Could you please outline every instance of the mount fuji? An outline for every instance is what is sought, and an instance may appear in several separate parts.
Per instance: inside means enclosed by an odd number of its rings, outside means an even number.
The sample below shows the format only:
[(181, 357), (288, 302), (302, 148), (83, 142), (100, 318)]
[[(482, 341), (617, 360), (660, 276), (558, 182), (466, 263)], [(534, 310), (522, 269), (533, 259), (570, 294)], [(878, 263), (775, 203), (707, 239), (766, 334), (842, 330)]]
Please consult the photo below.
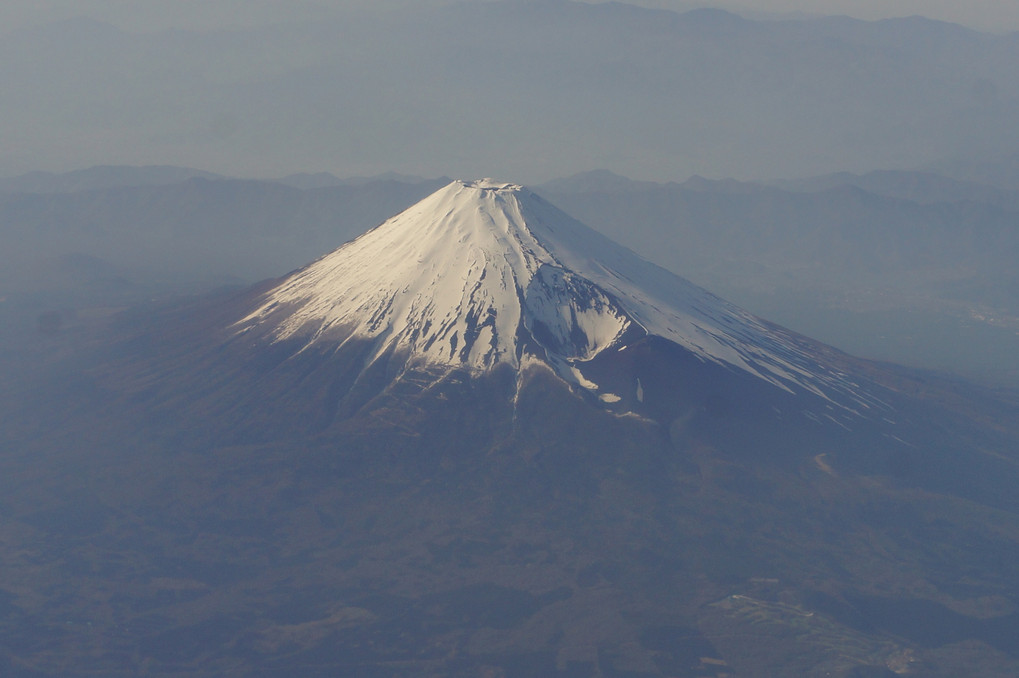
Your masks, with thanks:
[(858, 359), (756, 317), (611, 242), (521, 186), (486, 180), (453, 182), (402, 213), (297, 271), (243, 291), (148, 305), (99, 320), (39, 373), (30, 390), (0, 385), (1, 566), (0, 665), (9, 676), (150, 675), (609, 677), (1000, 675), (1019, 674), (1019, 405), (1012, 399), (944, 378)]
[(753, 377), (787, 393), (806, 392), (838, 404), (842, 414), (878, 404), (836, 366), (824, 360), (824, 348), (748, 314), (687, 281), (644, 260), (572, 218), (524, 187), (488, 180), (456, 181), (352, 242), (289, 275), (255, 298), (256, 308), (232, 325), (236, 340), (289, 353), (325, 356), (342, 352), (349, 343), (364, 347), (364, 369), (383, 359), (390, 373), (428, 373), (435, 381), (456, 370), (475, 376), (504, 367), (521, 374), (529, 366), (543, 364), (567, 383), (609, 404), (645, 399), (640, 377), (610, 386), (595, 381), (593, 363), (602, 364), (657, 340), (672, 344), (697, 361)]

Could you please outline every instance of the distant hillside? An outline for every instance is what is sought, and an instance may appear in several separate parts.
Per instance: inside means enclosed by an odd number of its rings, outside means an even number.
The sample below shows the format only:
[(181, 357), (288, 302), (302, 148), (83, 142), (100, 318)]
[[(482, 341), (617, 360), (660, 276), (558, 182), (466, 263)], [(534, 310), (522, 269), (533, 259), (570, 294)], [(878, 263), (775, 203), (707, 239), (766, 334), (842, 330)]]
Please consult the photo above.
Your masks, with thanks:
[(0, 192), (47, 193), (70, 193), (120, 187), (147, 186), (161, 186), (179, 183), (192, 178), (215, 179), (224, 178), (219, 175), (190, 168), (167, 166), (149, 166), (141, 167), (112, 165), (94, 167), (62, 173), (34, 172), (14, 177), (0, 179)]
[(110, 162), (139, 165), (160, 157), (243, 176), (269, 176), (305, 168), (324, 168), (338, 177), (380, 167), (418, 174), (496, 175), (527, 182), (600, 166), (634, 177), (676, 179), (694, 174), (769, 179), (891, 167), (917, 167), (946, 158), (1019, 150), (1019, 40), (919, 18), (867, 22), (838, 17), (767, 21), (746, 19), (715, 9), (683, 13), (612, 3), (501, 0), (410, 6), (399, 12), (336, 10), (315, 20), (228, 31), (168, 31), (142, 35), (83, 18), (10, 32), (0, 46), (0, 88), (6, 99), (0, 134), (18, 140), (18, 152), (0, 157), (0, 172), (11, 174), (28, 160), (44, 167)]
[(176, 184), (120, 187), (71, 193), (28, 194), (22, 193), (0, 194), (0, 222), (4, 228), (0, 250), (0, 297), (7, 290), (23, 294), (47, 290), (78, 294), (80, 286), (66, 284), (63, 261), (69, 256), (100, 260), (136, 283), (160, 283), (168, 289), (199, 289), (229, 281), (244, 284), (283, 274), (321, 252), (335, 248), (448, 182), (440, 179), (411, 184), (390, 180), (368, 181), (354, 185), (302, 190), (277, 183), (239, 180), (192, 178)]
[(861, 175), (845, 172), (798, 180), (773, 181), (774, 186), (787, 190), (801, 192), (815, 192), (834, 189), (844, 186), (854, 186), (874, 194), (900, 198), (923, 204), (949, 202), (973, 202), (990, 204), (1012, 211), (1019, 211), (1019, 191), (1000, 188), (995, 185), (962, 180), (930, 172), (906, 171), (876, 171)]
[(930, 170), (965, 181), (980, 183), (1011, 191), (1019, 191), (1019, 152), (982, 156), (977, 156), (966, 159), (958, 159), (942, 161), (930, 165)]

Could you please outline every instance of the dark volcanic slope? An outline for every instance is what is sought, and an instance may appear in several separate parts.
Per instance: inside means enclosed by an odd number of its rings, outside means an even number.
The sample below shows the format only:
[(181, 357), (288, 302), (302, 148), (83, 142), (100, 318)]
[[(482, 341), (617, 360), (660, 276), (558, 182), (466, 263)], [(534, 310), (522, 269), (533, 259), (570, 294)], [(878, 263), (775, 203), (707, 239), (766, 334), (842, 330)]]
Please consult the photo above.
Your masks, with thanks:
[(794, 335), (780, 334), (881, 406), (850, 414), (822, 394), (782, 387), (730, 363), (705, 359), (680, 344), (651, 334), (627, 334), (582, 365), (584, 379), (601, 385), (597, 392), (561, 376), (550, 361), (503, 362), (480, 372), (467, 365), (412, 364), (396, 349), (365, 365), (379, 345), (372, 337), (351, 337), (341, 346), (249, 342), (232, 324), (258, 308), (285, 280), (240, 294), (123, 314), (94, 329), (70, 328), (38, 342), (36, 372), (0, 382), (0, 505), (4, 518), (0, 535), (0, 664), (10, 676), (205, 676), (750, 676), (1015, 675), (1019, 668), (1019, 516), (1015, 405), (969, 387), (858, 361)]

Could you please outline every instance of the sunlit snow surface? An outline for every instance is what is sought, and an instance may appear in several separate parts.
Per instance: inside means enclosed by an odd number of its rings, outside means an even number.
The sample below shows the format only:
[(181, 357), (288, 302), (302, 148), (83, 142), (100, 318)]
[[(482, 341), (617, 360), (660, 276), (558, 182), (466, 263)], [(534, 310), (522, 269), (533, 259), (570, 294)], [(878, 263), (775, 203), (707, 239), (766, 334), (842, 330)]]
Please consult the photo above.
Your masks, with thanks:
[(852, 396), (854, 388), (840, 374), (822, 367), (788, 335), (763, 324), (760, 320), (608, 240), (523, 187), (489, 180), (456, 181), (371, 231), (296, 272), (265, 294), (263, 305), (238, 323), (242, 332), (267, 323), (273, 340), (297, 340), (302, 346), (337, 345), (352, 339), (373, 340), (375, 358), (392, 350), (405, 352), (410, 362), (483, 371), (503, 362), (519, 368), (525, 343), (567, 380), (591, 390), (598, 389), (579, 372), (583, 362), (612, 346), (616, 351), (628, 329), (659, 336), (687, 348), (700, 358), (741, 369), (788, 391), (793, 384), (827, 398), (833, 391)]

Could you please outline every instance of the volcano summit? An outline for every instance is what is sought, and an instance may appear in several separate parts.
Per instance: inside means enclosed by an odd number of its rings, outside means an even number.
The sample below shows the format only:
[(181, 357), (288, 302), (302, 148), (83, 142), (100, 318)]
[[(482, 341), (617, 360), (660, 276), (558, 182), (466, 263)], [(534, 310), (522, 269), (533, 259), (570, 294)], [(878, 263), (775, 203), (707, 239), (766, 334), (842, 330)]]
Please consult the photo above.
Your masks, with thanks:
[[(787, 391), (802, 390), (826, 397), (853, 395), (854, 385), (835, 369), (821, 365), (804, 340), (762, 321), (682, 279), (642, 259), (575, 220), (524, 187), (488, 180), (456, 181), (368, 233), (289, 276), (265, 293), (257, 308), (237, 323), (238, 333), (274, 343), (286, 343), (293, 351), (331, 351), (349, 341), (371, 343), (368, 366), (383, 355), (396, 354), (403, 368), (422, 368), (440, 373), (461, 367), (476, 375), (503, 364), (517, 369), (534, 360), (550, 365), (563, 380), (598, 394), (604, 402), (617, 402), (622, 396), (604, 390), (584, 372), (584, 364), (608, 351), (622, 352), (652, 336), (672, 342), (700, 360), (748, 373)], [(636, 392), (636, 380), (626, 390)]]

